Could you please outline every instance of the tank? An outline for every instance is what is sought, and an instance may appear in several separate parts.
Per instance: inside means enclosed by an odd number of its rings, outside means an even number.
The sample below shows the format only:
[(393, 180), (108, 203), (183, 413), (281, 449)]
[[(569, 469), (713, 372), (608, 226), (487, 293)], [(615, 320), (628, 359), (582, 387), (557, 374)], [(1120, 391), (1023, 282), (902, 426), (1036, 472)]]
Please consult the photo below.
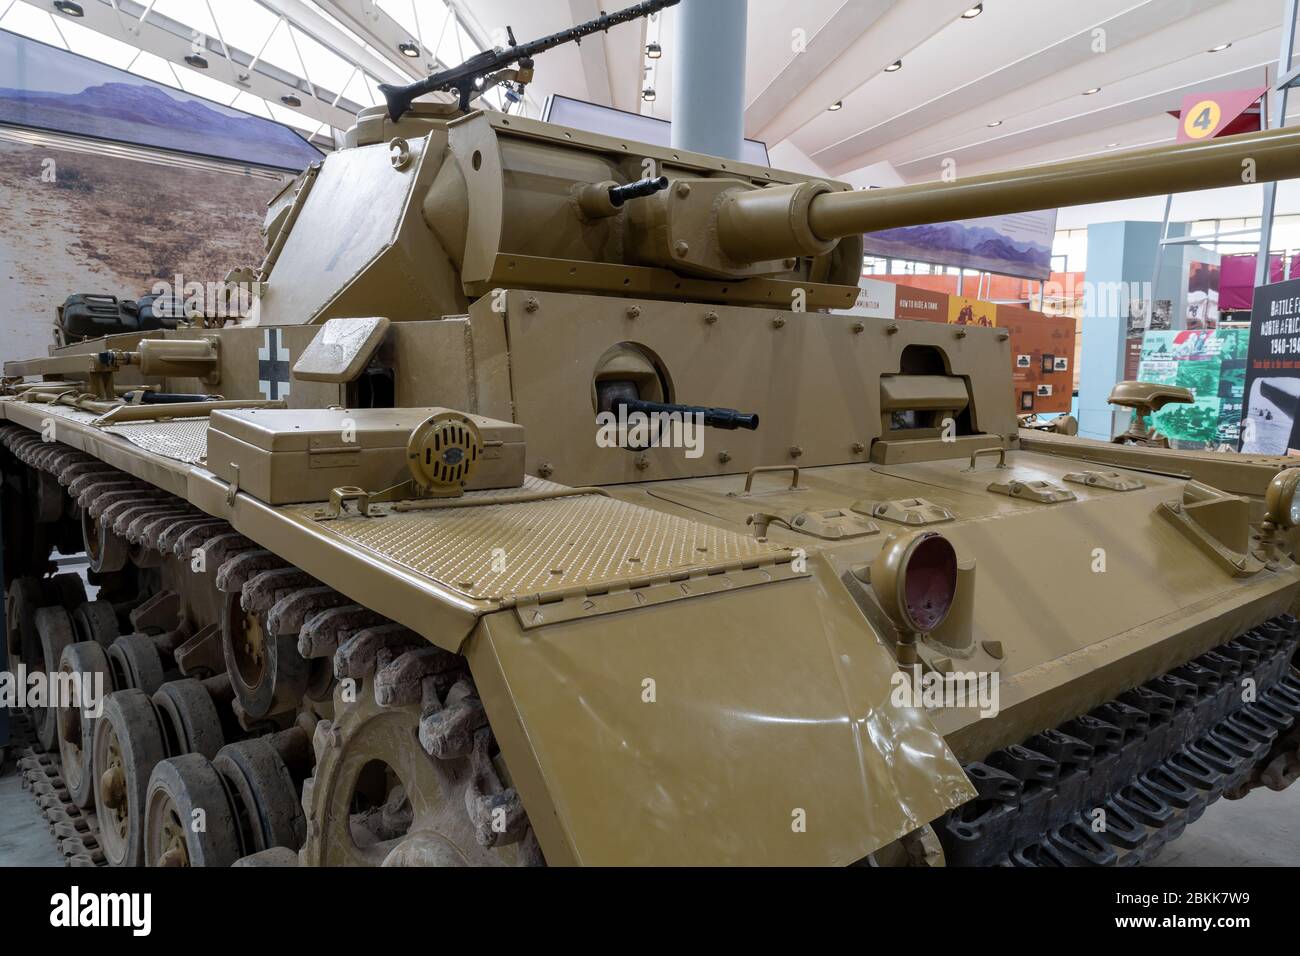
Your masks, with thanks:
[[(853, 317), (864, 230), (1232, 183), (1250, 158), (1260, 180), (1300, 176), (1300, 131), (1275, 131), (923, 186), (855, 193), (848, 185), (465, 107), (461, 90), (444, 77), (412, 103), (363, 111), (343, 148), (306, 171), (268, 206), (265, 261), (231, 273), (257, 294), (246, 318), (98, 338), (5, 362), (0, 431), (8, 652), (28, 669), (63, 675), (69, 694), (28, 710), (24, 771), (73, 862), (120, 865), (1111, 865), (1147, 861), (1218, 798), (1289, 785), (1300, 771), (1297, 568), (1291, 557), (1300, 473), (1281, 461), (1082, 441), (1018, 428), (1006, 330)], [(95, 599), (50, 557), (85, 553)]]

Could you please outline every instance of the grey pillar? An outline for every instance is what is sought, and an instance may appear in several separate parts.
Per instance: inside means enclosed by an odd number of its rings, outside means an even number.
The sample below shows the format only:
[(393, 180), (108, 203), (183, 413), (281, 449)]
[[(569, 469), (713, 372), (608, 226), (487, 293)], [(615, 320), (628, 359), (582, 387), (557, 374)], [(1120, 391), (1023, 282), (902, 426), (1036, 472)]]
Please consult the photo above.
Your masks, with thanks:
[(682, 0), (676, 11), (671, 142), (672, 147), (740, 160), (744, 133), (744, 82), (746, 51), (747, 0)]

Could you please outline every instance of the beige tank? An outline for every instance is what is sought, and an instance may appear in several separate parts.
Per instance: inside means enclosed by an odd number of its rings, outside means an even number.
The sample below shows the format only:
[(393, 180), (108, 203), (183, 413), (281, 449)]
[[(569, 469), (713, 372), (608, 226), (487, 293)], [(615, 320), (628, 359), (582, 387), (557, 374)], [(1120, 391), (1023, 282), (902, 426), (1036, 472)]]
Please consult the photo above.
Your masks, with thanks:
[[(1113, 864), (1147, 860), (1219, 795), (1290, 784), (1300, 768), (1295, 603), (1300, 580), (1288, 534), (1300, 522), (1290, 461), (1101, 443), (1018, 429), (1006, 331), (844, 316), (856, 297), (863, 230), (1235, 183), (1251, 158), (1260, 181), (1300, 176), (1300, 131), (1277, 131), (923, 186), (855, 193), (846, 185), (480, 110), (435, 93), (394, 122), (382, 109), (363, 112), (345, 147), (302, 175), (270, 205), (254, 309), (241, 323), (97, 339), (6, 363), (4, 540), (10, 656), (71, 674), (101, 674), (111, 693), (97, 721), (69, 706), (34, 714), (28, 776), (96, 826), (66, 845), (78, 858), (163, 865), (756, 864)], [(49, 564), (53, 547), (90, 556), (96, 601)], [(205, 834), (176, 824), (198, 806), (208, 811)]]

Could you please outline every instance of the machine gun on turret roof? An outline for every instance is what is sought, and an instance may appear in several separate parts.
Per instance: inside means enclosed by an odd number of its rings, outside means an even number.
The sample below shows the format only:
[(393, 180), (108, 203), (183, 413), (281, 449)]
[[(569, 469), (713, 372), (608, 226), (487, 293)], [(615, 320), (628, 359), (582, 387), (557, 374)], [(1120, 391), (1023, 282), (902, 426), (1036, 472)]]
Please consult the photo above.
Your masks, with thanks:
[(381, 84), (379, 88), (386, 100), (390, 118), (395, 122), (409, 109), (413, 99), (434, 91), (456, 92), (459, 97), (459, 109), (469, 112), (472, 97), (505, 80), (501, 74), (518, 64), (515, 81), (522, 86), (531, 80), (533, 56), (569, 42), (579, 42), (586, 36), (650, 15), (677, 4), (681, 0), (643, 0), (633, 6), (592, 20), (528, 43), (516, 44), (512, 29), (507, 27), (509, 47), (483, 51), (460, 65), (436, 72), (425, 78), (405, 86)]

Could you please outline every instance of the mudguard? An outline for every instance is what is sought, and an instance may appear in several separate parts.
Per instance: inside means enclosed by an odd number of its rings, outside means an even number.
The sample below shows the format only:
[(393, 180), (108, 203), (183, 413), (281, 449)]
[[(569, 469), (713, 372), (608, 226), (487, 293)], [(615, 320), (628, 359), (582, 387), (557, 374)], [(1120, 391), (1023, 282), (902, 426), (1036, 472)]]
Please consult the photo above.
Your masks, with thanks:
[(519, 791), (549, 864), (595, 865), (814, 865), (851, 863), (975, 796), (962, 768), (924, 712), (891, 704), (891, 680), (898, 666), (826, 562), (814, 556), (805, 577), (526, 630), (513, 610), (484, 616), (465, 650), (515, 787)]

